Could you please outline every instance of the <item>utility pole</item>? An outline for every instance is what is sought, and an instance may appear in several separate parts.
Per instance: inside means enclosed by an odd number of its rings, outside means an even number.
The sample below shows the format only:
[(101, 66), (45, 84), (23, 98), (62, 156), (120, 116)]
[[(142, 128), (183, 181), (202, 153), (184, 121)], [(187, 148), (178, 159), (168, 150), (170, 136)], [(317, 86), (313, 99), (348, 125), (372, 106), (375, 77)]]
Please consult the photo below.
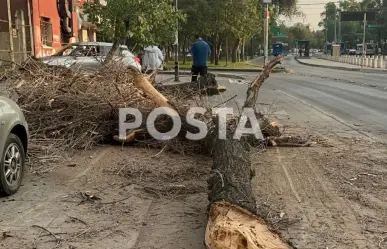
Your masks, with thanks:
[(338, 42), (341, 43), (342, 41), (342, 29), (341, 14), (341, 9), (339, 9), (338, 16), (339, 22), (338, 26), (339, 24), (338, 29)]
[(325, 11), (325, 42), (326, 40), (325, 45), (325, 49), (327, 49), (328, 39), (328, 12), (327, 12), (328, 10), (326, 6)]
[(269, 12), (268, 5), (272, 3), (272, 0), (263, 0), (263, 3), (265, 7), (264, 27), (264, 64), (265, 66), (268, 60), (268, 55), (269, 37), (269, 19), (270, 15)]
[(175, 82), (179, 82), (179, 46), (178, 29), (179, 26), (177, 14), (178, 12), (178, 0), (175, 0), (175, 12), (176, 16), (175, 33), (175, 69)]
[(35, 55), (34, 42), (33, 27), (33, 23), (31, 11), (30, 0), (27, 0), (27, 7), (29, 23), (29, 28), (30, 40), (31, 52), (30, 56)]
[(9, 34), (9, 48), (10, 58), (12, 62), (15, 62), (14, 48), (13, 39), (13, 33), (12, 22), (12, 18), (11, 9), (10, 0), (7, 0), (7, 6), (8, 16)]
[(336, 45), (337, 43), (337, 11), (336, 6), (335, 4), (334, 19), (334, 41)]
[(367, 14), (368, 13), (364, 12), (364, 21), (362, 22), (364, 22), (363, 26), (364, 24), (363, 29), (363, 43), (362, 52), (362, 56), (365, 57), (366, 47), (366, 34), (367, 18)]

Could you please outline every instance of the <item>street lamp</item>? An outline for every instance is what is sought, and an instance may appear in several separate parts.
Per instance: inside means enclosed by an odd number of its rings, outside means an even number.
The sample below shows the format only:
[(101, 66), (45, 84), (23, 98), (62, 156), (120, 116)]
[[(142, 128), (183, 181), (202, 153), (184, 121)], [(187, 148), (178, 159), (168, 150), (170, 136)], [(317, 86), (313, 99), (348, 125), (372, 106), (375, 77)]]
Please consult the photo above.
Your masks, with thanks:
[(175, 72), (175, 82), (179, 82), (179, 48), (178, 29), (178, 24), (179, 26), (178, 19), (178, 15), (177, 17), (178, 11), (178, 0), (172, 0), (175, 1), (171, 4), (175, 7), (175, 41), (174, 45), (175, 49), (175, 68), (174, 66)]
[(268, 58), (268, 46), (269, 41), (268, 37), (269, 23), (269, 14), (268, 5), (272, 3), (272, 0), (262, 0), (265, 7), (264, 25), (264, 65), (266, 65)]

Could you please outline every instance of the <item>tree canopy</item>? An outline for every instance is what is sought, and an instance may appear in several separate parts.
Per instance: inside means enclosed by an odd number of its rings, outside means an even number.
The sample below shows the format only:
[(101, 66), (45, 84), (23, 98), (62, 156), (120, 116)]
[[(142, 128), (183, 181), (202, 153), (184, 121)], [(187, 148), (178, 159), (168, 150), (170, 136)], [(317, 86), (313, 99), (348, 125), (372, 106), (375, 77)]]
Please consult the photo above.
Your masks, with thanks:
[[(327, 38), (328, 42), (334, 41), (334, 36), (335, 28), (338, 35), (339, 22), (335, 27), (335, 19), (339, 20), (339, 11), (346, 11), (350, 12), (359, 11), (376, 11), (377, 20), (369, 22), (368, 24), (379, 25), (383, 28), (379, 29), (368, 29), (366, 34), (367, 40), (377, 41), (383, 38), (379, 35), (386, 32), (381, 32), (382, 30), (387, 31), (387, 24), (385, 21), (387, 16), (387, 12), (383, 8), (383, 4), (381, 0), (364, 0), (360, 1), (352, 0), (344, 0), (339, 3), (337, 7), (334, 2), (330, 2), (325, 5), (325, 10), (321, 14), (322, 20), (319, 24), (323, 29), (327, 34)], [(361, 22), (357, 21), (350, 22), (342, 22), (341, 24), (342, 42), (346, 43), (348, 47), (355, 47), (357, 42), (358, 43), (362, 41), (362, 36), (363, 30), (361, 26)], [(386, 6), (387, 6), (387, 1), (384, 1)], [(336, 39), (339, 40), (339, 37)]]
[[(122, 43), (129, 39), (132, 43), (142, 46), (151, 43), (164, 46), (170, 46), (174, 41), (174, 31), (176, 27), (175, 18), (179, 18), (179, 29), (180, 43), (185, 46), (192, 42), (194, 34), (199, 33), (208, 41), (214, 52), (214, 59), (216, 63), (227, 41), (234, 52), (242, 44), (253, 36), (258, 39), (262, 38), (264, 10), (262, 0), (178, 0), (179, 12), (174, 11), (173, 0), (105, 0), (106, 5), (97, 0), (93, 2), (85, 4), (85, 12), (89, 15), (91, 20), (98, 25), (99, 32), (105, 41), (111, 41), (115, 43)], [(291, 15), (296, 13), (296, 0), (275, 0), (271, 6), (271, 21), (277, 19), (279, 15)]]

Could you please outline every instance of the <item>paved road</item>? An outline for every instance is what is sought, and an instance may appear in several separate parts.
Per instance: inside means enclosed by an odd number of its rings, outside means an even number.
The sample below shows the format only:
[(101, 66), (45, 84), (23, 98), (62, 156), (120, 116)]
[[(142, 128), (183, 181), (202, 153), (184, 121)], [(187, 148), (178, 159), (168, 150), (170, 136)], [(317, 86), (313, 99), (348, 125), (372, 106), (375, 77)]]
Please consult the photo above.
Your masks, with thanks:
[[(293, 57), (291, 56), (285, 58), (285, 65), (295, 70), (295, 74), (273, 74), (263, 87), (259, 98), (261, 102), (272, 101), (274, 96), (280, 103), (282, 98), (291, 99), (297, 102), (311, 106), (321, 112), (346, 125), (348, 129), (352, 129), (387, 142), (387, 74), (375, 74), (311, 67), (302, 65), (295, 61)], [(231, 82), (231, 84), (226, 84), (229, 96), (224, 96), (223, 99), (238, 94), (237, 101), (242, 105), (247, 86)], [(262, 107), (270, 107), (271, 103), (262, 103)], [(308, 123), (308, 117), (304, 115), (302, 119)], [(251, 74), (247, 76), (249, 80), (254, 79)], [(288, 107), (284, 106), (284, 111)]]

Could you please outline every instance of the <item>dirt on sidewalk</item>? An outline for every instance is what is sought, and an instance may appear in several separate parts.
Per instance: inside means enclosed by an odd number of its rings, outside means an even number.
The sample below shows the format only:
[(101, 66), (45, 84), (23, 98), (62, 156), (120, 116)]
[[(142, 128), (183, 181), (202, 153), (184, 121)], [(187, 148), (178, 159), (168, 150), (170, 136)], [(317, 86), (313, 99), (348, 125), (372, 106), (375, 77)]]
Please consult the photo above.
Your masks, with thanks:
[(59, 166), (43, 177), (38, 177), (34, 174), (28, 174), (23, 186), (17, 194), (9, 198), (1, 198), (0, 221), (0, 230), (3, 235), (0, 239), (0, 247), (9, 249), (30, 248), (42, 249), (47, 248), (167, 248), (203, 248), (207, 203), (206, 182), (211, 162), (210, 158), (189, 157), (167, 152), (156, 155), (160, 151), (141, 148), (108, 146), (80, 154), (71, 159), (71, 163)]

